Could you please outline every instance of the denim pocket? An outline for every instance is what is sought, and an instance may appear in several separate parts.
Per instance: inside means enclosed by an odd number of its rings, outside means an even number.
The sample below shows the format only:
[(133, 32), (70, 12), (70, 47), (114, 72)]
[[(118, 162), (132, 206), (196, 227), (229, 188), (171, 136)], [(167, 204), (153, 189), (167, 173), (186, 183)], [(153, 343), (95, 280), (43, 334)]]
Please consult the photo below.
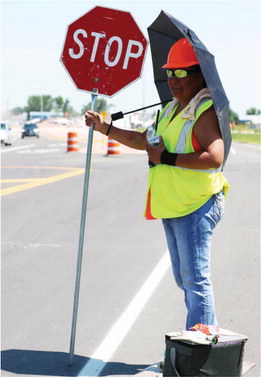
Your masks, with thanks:
[(223, 191), (220, 192), (214, 195), (214, 203), (213, 208), (214, 212), (218, 217), (217, 223), (223, 217), (225, 206), (225, 200)]

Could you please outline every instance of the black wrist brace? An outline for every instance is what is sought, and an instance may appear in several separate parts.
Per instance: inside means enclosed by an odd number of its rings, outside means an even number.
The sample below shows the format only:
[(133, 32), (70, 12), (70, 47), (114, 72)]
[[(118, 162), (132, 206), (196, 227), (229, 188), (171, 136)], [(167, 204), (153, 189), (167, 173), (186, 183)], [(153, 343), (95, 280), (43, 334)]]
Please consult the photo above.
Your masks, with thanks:
[(176, 153), (171, 153), (169, 152), (165, 149), (161, 154), (161, 164), (165, 164), (169, 165), (174, 166), (176, 165), (176, 161), (178, 154)]

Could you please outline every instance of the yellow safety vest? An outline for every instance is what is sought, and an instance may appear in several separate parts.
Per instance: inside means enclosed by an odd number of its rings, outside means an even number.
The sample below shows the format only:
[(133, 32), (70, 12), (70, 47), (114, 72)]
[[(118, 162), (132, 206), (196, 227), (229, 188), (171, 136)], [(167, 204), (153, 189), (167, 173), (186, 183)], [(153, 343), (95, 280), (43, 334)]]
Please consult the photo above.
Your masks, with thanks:
[[(221, 168), (210, 170), (202, 170), (190, 169), (162, 164), (160, 164), (149, 169), (148, 188), (148, 194), (150, 192), (151, 215), (155, 218), (171, 218), (184, 216), (198, 209), (208, 201), (212, 195), (218, 193), (223, 190), (226, 195), (229, 188), (229, 184), (221, 172)], [(162, 136), (165, 145), (167, 150), (172, 153), (190, 153), (195, 151), (192, 144), (192, 131), (195, 123), (202, 113), (212, 106), (213, 103), (211, 99), (204, 99), (197, 108), (194, 120), (188, 120), (180, 118), (183, 111), (174, 117), (170, 123), (171, 118), (176, 110), (178, 105), (176, 105), (171, 113), (166, 118), (165, 113), (171, 103), (168, 103), (161, 113), (158, 127), (157, 134)]]

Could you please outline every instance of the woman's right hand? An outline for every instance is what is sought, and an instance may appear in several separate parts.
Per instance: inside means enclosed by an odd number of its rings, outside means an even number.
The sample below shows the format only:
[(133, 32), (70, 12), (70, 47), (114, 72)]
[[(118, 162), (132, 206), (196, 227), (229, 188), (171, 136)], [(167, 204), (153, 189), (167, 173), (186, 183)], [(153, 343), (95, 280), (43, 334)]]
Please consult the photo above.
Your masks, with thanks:
[(85, 123), (87, 127), (93, 126), (94, 130), (102, 133), (106, 132), (108, 126), (107, 125), (104, 121), (101, 115), (100, 115), (96, 112), (89, 110), (88, 109), (85, 113)]

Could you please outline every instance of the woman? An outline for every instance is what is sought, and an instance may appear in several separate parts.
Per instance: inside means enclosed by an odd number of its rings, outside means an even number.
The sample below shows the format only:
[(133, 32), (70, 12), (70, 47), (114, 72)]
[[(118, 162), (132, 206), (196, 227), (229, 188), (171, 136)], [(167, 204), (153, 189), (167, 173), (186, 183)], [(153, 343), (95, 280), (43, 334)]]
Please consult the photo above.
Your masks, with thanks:
[(171, 259), (174, 276), (177, 284), (184, 292), (187, 311), (186, 329), (188, 329), (199, 323), (210, 325), (217, 325), (212, 286), (210, 279), (210, 246), (213, 229), (222, 217), (224, 205), (224, 197), (229, 187), (227, 181), (221, 172), (224, 152), (224, 146), (213, 104), (192, 45), (183, 37), (171, 47), (167, 63), (163, 66), (167, 71), (169, 87), (174, 99), (163, 110), (160, 115), (157, 133), (160, 137), (160, 143), (157, 147), (149, 145), (145, 133), (123, 130), (104, 122), (99, 114), (89, 111), (85, 114), (87, 126), (94, 125), (94, 129), (129, 147), (147, 151), (149, 159), (153, 164), (149, 170), (148, 191), (145, 215), (147, 219), (162, 218)]

